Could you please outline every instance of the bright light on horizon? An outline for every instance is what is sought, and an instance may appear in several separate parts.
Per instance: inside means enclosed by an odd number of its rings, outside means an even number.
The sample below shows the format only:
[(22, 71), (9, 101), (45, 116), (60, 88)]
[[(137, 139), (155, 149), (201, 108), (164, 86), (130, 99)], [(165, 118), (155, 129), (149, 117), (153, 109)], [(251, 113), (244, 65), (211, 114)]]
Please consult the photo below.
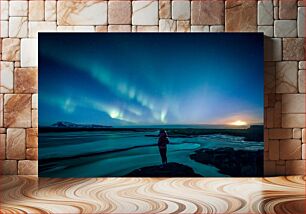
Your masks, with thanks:
[(237, 121), (230, 123), (230, 125), (239, 126), (244, 126), (248, 124), (244, 121), (238, 120)]

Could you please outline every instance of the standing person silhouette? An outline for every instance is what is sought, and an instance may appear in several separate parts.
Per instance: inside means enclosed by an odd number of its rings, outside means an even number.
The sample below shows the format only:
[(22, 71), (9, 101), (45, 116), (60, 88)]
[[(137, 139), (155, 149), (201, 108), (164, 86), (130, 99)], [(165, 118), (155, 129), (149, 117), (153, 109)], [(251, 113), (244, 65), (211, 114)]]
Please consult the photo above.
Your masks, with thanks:
[(161, 129), (159, 135), (158, 144), (159, 150), (161, 157), (162, 161), (162, 165), (160, 167), (162, 168), (166, 166), (167, 162), (167, 145), (169, 142), (168, 136), (166, 131), (163, 129)]

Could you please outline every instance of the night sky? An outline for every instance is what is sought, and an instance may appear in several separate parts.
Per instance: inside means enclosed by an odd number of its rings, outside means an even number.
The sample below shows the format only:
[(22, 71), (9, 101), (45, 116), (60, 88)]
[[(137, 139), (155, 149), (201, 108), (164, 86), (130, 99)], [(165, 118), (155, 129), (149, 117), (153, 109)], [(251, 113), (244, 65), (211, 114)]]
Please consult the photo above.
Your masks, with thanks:
[(96, 124), (117, 126), (124, 125), (194, 124), (226, 124), (239, 120), (245, 121), (250, 124), (263, 122), (263, 38), (262, 34), (252, 33), (184, 33), (180, 34), (168, 33), (143, 34), (137, 33), (42, 33), (39, 37), (39, 125), (43, 126), (52, 124), (58, 121), (64, 121), (87, 124)]

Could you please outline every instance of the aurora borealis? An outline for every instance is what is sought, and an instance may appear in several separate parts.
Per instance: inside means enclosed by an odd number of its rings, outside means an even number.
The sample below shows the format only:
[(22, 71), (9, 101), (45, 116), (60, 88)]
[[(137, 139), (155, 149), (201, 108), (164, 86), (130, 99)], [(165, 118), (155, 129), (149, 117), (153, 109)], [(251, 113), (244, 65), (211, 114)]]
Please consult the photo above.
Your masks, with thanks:
[(39, 126), (49, 125), (58, 121), (67, 121), (77, 123), (87, 123), (117, 126), (126, 125), (183, 124), (227, 124), (236, 120), (243, 120), (249, 124), (258, 123), (263, 123), (263, 96), (264, 92), (263, 63), (263, 35), (255, 33), (194, 33), (184, 34), (160, 33), (41, 33), (39, 37)]

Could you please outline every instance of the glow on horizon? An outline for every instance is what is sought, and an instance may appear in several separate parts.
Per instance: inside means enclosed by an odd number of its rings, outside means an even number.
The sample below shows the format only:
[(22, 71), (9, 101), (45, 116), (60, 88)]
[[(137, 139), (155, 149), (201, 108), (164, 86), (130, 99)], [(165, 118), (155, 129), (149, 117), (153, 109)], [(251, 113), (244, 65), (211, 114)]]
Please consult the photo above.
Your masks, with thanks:
[(247, 122), (239, 120), (236, 121), (231, 123), (228, 125), (239, 126), (244, 126), (248, 125)]

